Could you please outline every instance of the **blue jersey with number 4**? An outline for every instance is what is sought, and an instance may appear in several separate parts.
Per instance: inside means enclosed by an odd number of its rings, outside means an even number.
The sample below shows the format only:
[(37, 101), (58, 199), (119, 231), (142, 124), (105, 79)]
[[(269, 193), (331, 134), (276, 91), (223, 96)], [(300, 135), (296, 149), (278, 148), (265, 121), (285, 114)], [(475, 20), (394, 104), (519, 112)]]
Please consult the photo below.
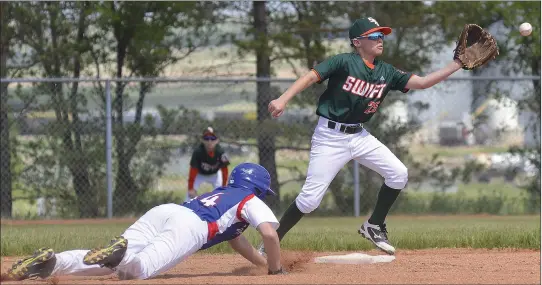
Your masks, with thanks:
[(226, 187), (220, 187), (211, 192), (203, 194), (181, 205), (194, 211), (200, 218), (208, 223), (208, 237), (207, 241), (200, 250), (206, 249), (222, 242), (234, 239), (244, 232), (250, 224), (242, 218), (241, 213), (246, 202), (255, 197), (252, 191), (246, 188)]

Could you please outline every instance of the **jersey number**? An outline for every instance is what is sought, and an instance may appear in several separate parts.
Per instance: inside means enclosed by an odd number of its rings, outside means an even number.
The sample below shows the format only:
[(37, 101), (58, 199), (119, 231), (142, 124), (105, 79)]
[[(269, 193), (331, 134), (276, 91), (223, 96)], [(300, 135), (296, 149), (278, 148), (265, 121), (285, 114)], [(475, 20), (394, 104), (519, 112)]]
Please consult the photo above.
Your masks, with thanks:
[(209, 207), (215, 206), (217, 204), (216, 201), (221, 197), (219, 196), (225, 193), (218, 193), (204, 198), (200, 200), (203, 204), (204, 206)]
[(375, 113), (377, 110), (379, 106), (380, 102), (376, 102), (372, 101), (370, 103), (369, 101), (368, 107), (365, 111), (364, 113), (367, 114)]

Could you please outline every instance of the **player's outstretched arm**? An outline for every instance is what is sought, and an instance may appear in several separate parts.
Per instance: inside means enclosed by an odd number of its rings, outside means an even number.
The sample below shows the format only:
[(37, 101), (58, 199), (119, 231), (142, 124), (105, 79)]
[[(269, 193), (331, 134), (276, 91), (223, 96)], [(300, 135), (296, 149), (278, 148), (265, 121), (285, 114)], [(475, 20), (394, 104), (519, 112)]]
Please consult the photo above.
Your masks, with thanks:
[(442, 81), (462, 67), (461, 63), (457, 60), (454, 60), (442, 69), (438, 70), (427, 75), (423, 77), (413, 75), (409, 80), (405, 87), (407, 89), (413, 89), (411, 90), (420, 89), (424, 89), (429, 88)]
[(306, 74), (295, 81), (279, 98), (274, 100), (270, 102), (268, 106), (268, 110), (273, 117), (279, 117), (283, 112), (285, 108), (287, 103), (296, 95), (315, 83), (318, 82), (319, 78), (315, 72), (311, 70)]
[(264, 244), (265, 252), (266, 250), (268, 268), (270, 272), (277, 272), (282, 270), (281, 261), (280, 262), (281, 257), (280, 248), (280, 241), (277, 233), (275, 229), (271, 223), (265, 222), (260, 224), (257, 228), (261, 235)]
[(242, 256), (253, 264), (260, 267), (266, 267), (267, 263), (266, 259), (261, 255), (258, 252), (243, 235), (241, 235), (234, 239), (229, 241), (230, 246), (237, 252)]
[[(276, 274), (287, 274), (282, 269), (280, 261), (281, 257), (280, 248), (280, 243), (276, 229), (279, 225), (279, 223), (276, 217), (270, 208), (259, 198), (253, 197), (246, 202), (240, 213), (242, 219), (246, 221), (259, 232), (262, 238), (267, 258), (268, 273), (273, 275)], [(252, 249), (246, 250), (247, 256), (251, 256), (254, 252)]]

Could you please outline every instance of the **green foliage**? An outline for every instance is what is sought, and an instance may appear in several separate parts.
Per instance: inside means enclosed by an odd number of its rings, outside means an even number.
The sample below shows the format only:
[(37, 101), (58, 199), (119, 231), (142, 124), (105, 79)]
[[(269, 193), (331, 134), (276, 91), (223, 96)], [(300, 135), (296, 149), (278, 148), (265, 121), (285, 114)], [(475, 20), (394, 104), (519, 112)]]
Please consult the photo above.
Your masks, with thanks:
[[(99, 15), (97, 25), (103, 32), (104, 37), (101, 41), (102, 50), (98, 51), (96, 64), (98, 69), (108, 63), (107, 55), (113, 52), (116, 56), (114, 63), (116, 77), (124, 77), (126, 70), (131, 75), (143, 77), (155, 77), (161, 75), (166, 67), (186, 57), (199, 47), (208, 43), (209, 35), (216, 27), (213, 23), (218, 19), (212, 15), (221, 4), (206, 2), (103, 2), (98, 7)], [(165, 153), (159, 154), (154, 160), (157, 164), (146, 164), (150, 154), (140, 153), (148, 150), (147, 146), (140, 143), (144, 133), (154, 136), (159, 132), (142, 115), (146, 97), (151, 91), (155, 83), (151, 82), (139, 82), (137, 91), (138, 95), (136, 102), (129, 102), (125, 90), (127, 83), (117, 81), (115, 90), (114, 109), (114, 125), (116, 165), (116, 178), (114, 196), (114, 202), (117, 206), (118, 214), (123, 215), (134, 213), (135, 201), (141, 197), (155, 178), (150, 177), (154, 174), (159, 174), (167, 161)], [(124, 122), (123, 114), (131, 104), (135, 104), (135, 116), (132, 122)], [(133, 172), (135, 163), (147, 171), (137, 173)], [(113, 31), (112, 37), (105, 32)]]
[(332, 20), (341, 16), (340, 2), (308, 2), (284, 1), (279, 7), (275, 13), (271, 13), (270, 18), (273, 25), (277, 27), (274, 31), (272, 41), (277, 54), (276, 59), (286, 60), (292, 67), (298, 76), (303, 75), (297, 72), (297, 68), (293, 65), (292, 60), (296, 60), (300, 61), (305, 70), (311, 69), (314, 65), (324, 60), (328, 52), (329, 48), (323, 40), (328, 36), (334, 36), (343, 31), (339, 24)]

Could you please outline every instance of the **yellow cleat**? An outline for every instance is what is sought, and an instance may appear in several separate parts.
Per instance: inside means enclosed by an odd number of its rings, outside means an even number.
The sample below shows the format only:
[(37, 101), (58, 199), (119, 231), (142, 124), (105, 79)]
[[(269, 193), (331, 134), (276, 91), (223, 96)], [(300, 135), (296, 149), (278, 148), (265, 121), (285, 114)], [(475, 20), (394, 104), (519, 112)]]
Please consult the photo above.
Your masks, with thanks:
[(108, 246), (101, 248), (97, 248), (90, 251), (85, 255), (83, 260), (84, 264), (89, 265), (99, 265), (102, 267), (107, 267), (113, 269), (119, 265), (122, 260), (127, 249), (128, 240), (121, 236), (119, 236), (114, 238)]

